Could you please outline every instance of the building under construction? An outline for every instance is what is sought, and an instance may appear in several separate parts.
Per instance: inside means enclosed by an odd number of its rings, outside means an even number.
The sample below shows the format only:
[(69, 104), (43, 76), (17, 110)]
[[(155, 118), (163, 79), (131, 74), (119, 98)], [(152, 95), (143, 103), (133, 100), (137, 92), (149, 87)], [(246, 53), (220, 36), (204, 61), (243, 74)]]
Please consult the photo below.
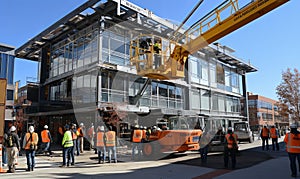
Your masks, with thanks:
[[(95, 0), (89, 0), (27, 42), (16, 50), (16, 57), (39, 62), (39, 80), (38, 106), (32, 106), (31, 113), (27, 114), (34, 125), (41, 126), (47, 123), (55, 139), (59, 125), (71, 123), (84, 123), (87, 128), (92, 125), (97, 125), (102, 122), (114, 126), (120, 137), (135, 124), (143, 125), (148, 127), (156, 124), (157, 120), (169, 118), (173, 116), (193, 116), (204, 120), (215, 119), (214, 126), (228, 127), (232, 121), (247, 120), (247, 108), (242, 106), (240, 100), (246, 97), (246, 74), (258, 70), (253, 66), (232, 55), (234, 50), (218, 43), (211, 44), (198, 50), (185, 59), (184, 68), (184, 77), (176, 79), (167, 78), (163, 80), (157, 79), (147, 80), (146, 75), (138, 75), (139, 67), (132, 63), (132, 54), (136, 52), (134, 47), (135, 39), (142, 34), (147, 34), (153, 41), (157, 37), (161, 38), (162, 52), (164, 47), (164, 39), (169, 39), (169, 35), (176, 31), (180, 34), (185, 33), (183, 28), (178, 29), (178, 25), (174, 24), (154, 14), (150, 11), (124, 0), (109, 0), (105, 1)], [(143, 58), (148, 55), (138, 52), (139, 57)], [(158, 65), (163, 65), (164, 61)], [(139, 43), (137, 46), (142, 47)]]

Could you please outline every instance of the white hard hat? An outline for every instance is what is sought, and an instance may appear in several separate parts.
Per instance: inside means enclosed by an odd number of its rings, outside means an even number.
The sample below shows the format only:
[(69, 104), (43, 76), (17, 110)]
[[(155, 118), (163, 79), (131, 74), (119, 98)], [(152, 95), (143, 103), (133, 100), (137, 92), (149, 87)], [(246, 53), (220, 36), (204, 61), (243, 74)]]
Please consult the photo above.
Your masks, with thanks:
[(233, 128), (232, 127), (228, 127), (228, 128), (229, 131), (233, 131)]
[(29, 131), (30, 133), (34, 132), (34, 127), (32, 126), (29, 127)]
[(80, 126), (83, 126), (85, 124), (81, 123), (80, 122)]
[(139, 128), (139, 125), (135, 125), (135, 128)]
[(293, 122), (290, 126), (290, 128), (297, 128), (297, 125), (294, 123)]
[(12, 132), (16, 131), (16, 127), (15, 126), (11, 126), (10, 131), (11, 132)]
[(100, 126), (100, 131), (104, 131), (104, 126)]
[(48, 125), (45, 125), (44, 128), (47, 129), (48, 129)]

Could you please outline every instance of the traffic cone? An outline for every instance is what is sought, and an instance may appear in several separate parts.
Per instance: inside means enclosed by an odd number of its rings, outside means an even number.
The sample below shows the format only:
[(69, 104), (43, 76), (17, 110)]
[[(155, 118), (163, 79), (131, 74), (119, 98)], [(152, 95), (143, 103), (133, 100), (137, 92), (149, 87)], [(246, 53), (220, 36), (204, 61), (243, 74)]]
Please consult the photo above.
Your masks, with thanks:
[(0, 144), (0, 173), (4, 173), (8, 172), (4, 169), (3, 170), (2, 161), (2, 144)]

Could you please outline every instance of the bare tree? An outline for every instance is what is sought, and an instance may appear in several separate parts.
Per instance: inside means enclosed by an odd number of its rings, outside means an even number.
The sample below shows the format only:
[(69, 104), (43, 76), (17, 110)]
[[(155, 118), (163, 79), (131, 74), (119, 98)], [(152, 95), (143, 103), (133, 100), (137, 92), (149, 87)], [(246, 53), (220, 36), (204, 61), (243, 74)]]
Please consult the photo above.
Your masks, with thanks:
[(300, 101), (300, 74), (298, 70), (296, 69), (295, 68), (292, 72), (290, 68), (288, 68), (287, 71), (282, 73), (282, 81), (276, 88), (276, 92), (278, 96), (280, 105), (278, 106), (279, 108), (279, 113), (284, 114), (288, 113), (290, 117), (290, 119), (296, 122), (298, 122), (300, 118), (299, 119), (300, 113), (299, 109)]

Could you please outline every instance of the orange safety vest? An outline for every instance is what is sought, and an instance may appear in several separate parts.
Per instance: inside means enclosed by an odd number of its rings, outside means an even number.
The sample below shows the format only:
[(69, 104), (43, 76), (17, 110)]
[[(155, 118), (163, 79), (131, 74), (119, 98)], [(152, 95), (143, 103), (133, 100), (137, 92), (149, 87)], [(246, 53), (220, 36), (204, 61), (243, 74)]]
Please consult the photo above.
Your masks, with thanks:
[(45, 129), (45, 131), (44, 129), (41, 133), (42, 141), (43, 143), (47, 143), (51, 141), (50, 140), (48, 133), (49, 131)]
[(92, 139), (94, 132), (94, 127), (90, 127), (92, 128), (89, 128), (88, 133), (89, 137), (91, 137)]
[(106, 146), (115, 146), (115, 139), (116, 135), (114, 131), (109, 131), (105, 133), (106, 137)]
[(290, 153), (300, 153), (300, 134), (296, 135), (296, 134), (287, 133), (285, 136), (284, 141), (286, 144), (286, 151)]
[(83, 133), (81, 128), (78, 128), (77, 130), (79, 134), (79, 137), (83, 137)]
[(276, 128), (271, 128), (270, 130), (270, 134), (271, 138), (275, 139), (278, 138)]
[(262, 128), (262, 135), (260, 136), (265, 137), (269, 137), (269, 130), (266, 128)]
[(225, 137), (227, 142), (227, 146), (230, 150), (231, 148), (232, 150), (234, 143), (237, 144), (237, 138), (238, 138), (236, 134), (232, 134), (232, 135), (234, 139), (235, 140), (230, 140), (230, 134), (226, 134), (226, 136)]
[(77, 139), (76, 131), (75, 133), (73, 129), (71, 132), (72, 134), (72, 139), (75, 140)]
[(33, 144), (37, 145), (38, 143), (38, 137), (37, 133), (33, 132), (32, 134), (32, 138), (30, 138), (30, 133), (28, 133), (30, 132), (26, 133), (26, 143), (24, 149), (26, 150), (30, 150), (30, 145)]
[(137, 142), (137, 143), (141, 142), (142, 138), (142, 130), (136, 129), (138, 130), (134, 130), (132, 140), (133, 142)]
[(105, 134), (104, 132), (98, 132), (97, 135), (97, 141), (96, 146), (101, 147), (105, 146), (104, 145), (104, 139), (103, 138)]

